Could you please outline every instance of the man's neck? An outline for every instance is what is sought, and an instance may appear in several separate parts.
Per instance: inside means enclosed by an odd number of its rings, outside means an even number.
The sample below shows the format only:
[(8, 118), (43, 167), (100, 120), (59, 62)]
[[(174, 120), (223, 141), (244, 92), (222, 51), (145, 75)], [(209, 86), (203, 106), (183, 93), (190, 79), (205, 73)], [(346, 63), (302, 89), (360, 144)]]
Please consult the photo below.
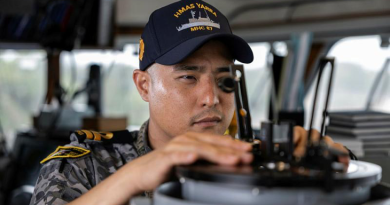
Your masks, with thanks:
[(153, 150), (162, 147), (168, 142), (171, 140), (171, 136), (170, 138), (167, 133), (166, 133), (162, 130), (160, 128), (152, 119), (149, 120), (148, 133), (148, 138), (150, 145)]

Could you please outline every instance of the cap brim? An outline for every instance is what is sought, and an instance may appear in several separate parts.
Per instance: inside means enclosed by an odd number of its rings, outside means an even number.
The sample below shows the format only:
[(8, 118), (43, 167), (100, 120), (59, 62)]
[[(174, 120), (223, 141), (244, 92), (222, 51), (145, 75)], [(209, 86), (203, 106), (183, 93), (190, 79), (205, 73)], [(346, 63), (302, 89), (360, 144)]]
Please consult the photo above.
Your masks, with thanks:
[(212, 34), (198, 37), (190, 39), (184, 42), (170, 50), (163, 55), (156, 59), (155, 63), (156, 62), (163, 65), (173, 65), (179, 63), (199, 48), (208, 41), (213, 39), (217, 39), (223, 42), (229, 49), (234, 59), (239, 61), (243, 63), (251, 63), (254, 59), (252, 50), (248, 44), (241, 38), (232, 34), (225, 34), (218, 33), (216, 34)]

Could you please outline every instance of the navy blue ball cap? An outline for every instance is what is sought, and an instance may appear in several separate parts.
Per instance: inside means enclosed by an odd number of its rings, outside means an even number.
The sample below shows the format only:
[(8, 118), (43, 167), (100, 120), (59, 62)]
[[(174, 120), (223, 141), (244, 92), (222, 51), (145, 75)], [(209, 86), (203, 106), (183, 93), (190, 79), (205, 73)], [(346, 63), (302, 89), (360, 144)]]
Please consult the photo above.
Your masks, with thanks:
[(212, 6), (205, 2), (200, 0), (182, 0), (156, 10), (152, 13), (141, 37), (140, 42), (139, 57), (141, 70), (146, 70), (152, 64), (156, 62), (165, 65), (173, 65), (179, 63), (207, 42), (216, 39), (223, 42), (229, 49), (233, 58), (243, 63), (249, 63), (253, 61), (253, 53), (249, 45), (241, 38), (233, 34), (228, 21), (225, 16)]

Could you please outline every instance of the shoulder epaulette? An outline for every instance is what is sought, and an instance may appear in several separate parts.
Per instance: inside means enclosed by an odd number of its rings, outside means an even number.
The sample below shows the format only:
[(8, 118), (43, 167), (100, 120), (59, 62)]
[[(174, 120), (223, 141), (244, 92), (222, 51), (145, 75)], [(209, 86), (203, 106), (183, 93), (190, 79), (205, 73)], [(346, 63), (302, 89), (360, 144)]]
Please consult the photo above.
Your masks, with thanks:
[(52, 153), (50, 154), (44, 159), (40, 162), (42, 164), (52, 159), (61, 158), (77, 158), (86, 155), (90, 153), (90, 150), (85, 149), (80, 147), (70, 146), (58, 146), (56, 150)]
[(132, 134), (127, 130), (108, 132), (101, 132), (89, 130), (78, 130), (74, 132), (74, 133), (80, 142), (84, 142), (85, 140), (89, 140), (100, 141), (110, 143), (132, 143), (134, 139), (133, 138)]

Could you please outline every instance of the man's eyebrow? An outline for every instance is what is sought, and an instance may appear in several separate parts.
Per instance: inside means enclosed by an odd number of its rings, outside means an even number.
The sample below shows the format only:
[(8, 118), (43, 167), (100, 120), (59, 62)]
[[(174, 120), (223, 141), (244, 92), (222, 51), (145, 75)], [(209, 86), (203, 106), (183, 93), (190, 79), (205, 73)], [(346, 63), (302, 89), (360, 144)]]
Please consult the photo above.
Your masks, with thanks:
[(175, 70), (173, 71), (202, 71), (203, 69), (203, 67), (190, 65), (182, 65), (178, 64), (180, 65), (175, 65), (173, 69)]

